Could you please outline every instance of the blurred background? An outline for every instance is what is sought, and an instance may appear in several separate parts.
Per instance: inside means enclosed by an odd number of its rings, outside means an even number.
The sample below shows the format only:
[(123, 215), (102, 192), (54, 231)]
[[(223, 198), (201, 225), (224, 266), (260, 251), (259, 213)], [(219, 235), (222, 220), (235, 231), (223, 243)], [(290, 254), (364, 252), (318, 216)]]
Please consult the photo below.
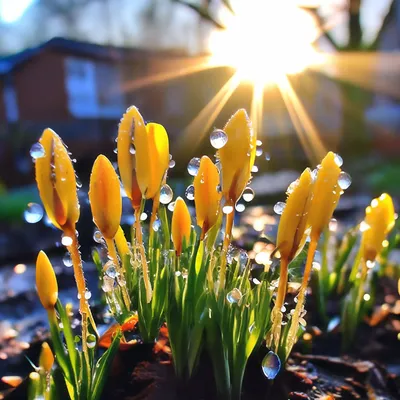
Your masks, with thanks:
[(341, 201), (339, 212), (355, 211), (361, 214), (373, 195), (386, 191), (395, 197), (400, 195), (400, 55), (400, 2), (396, 0), (145, 0), (0, 0), (0, 264), (30, 260), (39, 248), (54, 246), (54, 232), (48, 227), (35, 186), (31, 148), (46, 127), (52, 127), (63, 139), (76, 160), (76, 170), (83, 187), (80, 192), (82, 207), (81, 238), (93, 229), (85, 196), (92, 163), (100, 152), (116, 162), (115, 140), (119, 120), (128, 106), (137, 105), (146, 120), (162, 123), (170, 134), (171, 152), (177, 165), (168, 172), (176, 194), (182, 194), (190, 180), (186, 167), (191, 158), (216, 153), (209, 140), (213, 128), (222, 128), (231, 114), (242, 106), (250, 113), (260, 142), (252, 186), (256, 193), (253, 205), (272, 206), (276, 201), (285, 199), (284, 191), (307, 164), (314, 168), (327, 150), (333, 150), (344, 158), (344, 169), (352, 176), (353, 183)]

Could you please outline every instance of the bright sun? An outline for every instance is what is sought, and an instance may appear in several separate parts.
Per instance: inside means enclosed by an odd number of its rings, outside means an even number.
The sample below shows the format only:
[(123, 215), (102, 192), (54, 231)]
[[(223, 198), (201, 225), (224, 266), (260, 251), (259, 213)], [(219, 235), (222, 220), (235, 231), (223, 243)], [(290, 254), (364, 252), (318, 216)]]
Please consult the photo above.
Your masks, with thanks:
[(229, 65), (235, 68), (241, 80), (246, 80), (263, 85), (280, 81), (283, 75), (289, 75), (301, 72), (310, 66), (318, 62), (318, 54), (312, 45), (318, 36), (318, 30), (312, 16), (304, 10), (298, 7), (296, 1), (290, 0), (247, 0), (238, 2), (234, 15), (230, 15), (224, 23), (227, 30), (214, 32), (210, 38), (209, 47), (212, 55), (211, 63), (215, 65)]

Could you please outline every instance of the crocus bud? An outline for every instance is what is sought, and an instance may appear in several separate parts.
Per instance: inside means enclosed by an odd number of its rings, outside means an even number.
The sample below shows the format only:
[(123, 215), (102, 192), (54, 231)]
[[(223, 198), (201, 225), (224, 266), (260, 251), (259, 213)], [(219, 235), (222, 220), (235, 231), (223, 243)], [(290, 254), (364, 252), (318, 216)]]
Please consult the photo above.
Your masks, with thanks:
[(131, 201), (134, 208), (140, 207), (142, 196), (136, 177), (135, 162), (134, 136), (138, 134), (142, 136), (146, 135), (146, 129), (144, 121), (141, 115), (136, 107), (132, 106), (126, 111), (121, 120), (118, 131), (117, 146), (118, 168), (125, 191), (128, 197)]
[(391, 196), (385, 193), (378, 198), (373, 199), (370, 206), (368, 206), (366, 210), (365, 221), (367, 228), (363, 233), (362, 241), (364, 261), (374, 261), (379, 253), (382, 251), (383, 243), (389, 232), (393, 229), (395, 222), (395, 214), (393, 202)]
[(185, 240), (187, 244), (189, 243), (191, 230), (191, 217), (188, 209), (185, 202), (181, 197), (178, 197), (176, 201), (172, 217), (172, 238), (175, 249), (178, 256), (182, 253), (183, 241)]
[(116, 234), (114, 239), (119, 253), (121, 258), (131, 253), (123, 230), (120, 225), (119, 227)]
[(221, 194), (218, 192), (217, 187), (219, 185), (220, 179), (219, 173), (217, 168), (213, 162), (207, 156), (203, 156), (200, 162), (200, 166), (197, 174), (194, 180), (194, 190), (196, 214), (197, 223), (200, 228), (202, 228), (202, 238), (206, 234), (209, 229), (214, 226), (217, 221), (220, 208), (220, 204)]
[(333, 212), (336, 207), (340, 197), (342, 189), (340, 187), (338, 181), (341, 170), (336, 161), (336, 157), (333, 152), (329, 152), (322, 161), (313, 187), (313, 191), (309, 214), (307, 223), (311, 228), (311, 239), (318, 240), (323, 230), (329, 223), (332, 217)]
[(45, 129), (39, 141), (44, 150), (44, 155), (36, 160), (35, 164), (36, 178), (40, 196), (48, 217), (55, 226), (60, 229), (68, 228), (73, 230), (79, 217), (79, 206), (77, 194), (76, 181), (75, 172), (67, 150), (64, 144), (58, 135), (52, 129)]
[(136, 175), (140, 190), (143, 195), (146, 199), (153, 199), (159, 191), (164, 177), (169, 165), (169, 142), (167, 133), (165, 129), (162, 125), (154, 123), (150, 123), (146, 125), (146, 130), (141, 129), (136, 132), (134, 140), (136, 151)]
[(120, 183), (115, 171), (110, 161), (103, 155), (99, 155), (96, 159), (94, 163), (90, 179), (89, 198), (94, 222), (106, 239), (113, 239), (120, 225), (122, 210), (122, 201), (120, 191)]
[(46, 374), (50, 373), (51, 370), (54, 363), (54, 357), (51, 349), (47, 342), (43, 342), (41, 349), (39, 360), (39, 366)]
[(46, 254), (42, 251), (40, 251), (37, 258), (36, 265), (36, 285), (39, 298), (43, 306), (47, 311), (54, 308), (58, 298), (58, 286), (54, 270)]
[(218, 152), (220, 159), (222, 171), (222, 192), (227, 204), (233, 206), (240, 197), (248, 182), (251, 176), (251, 170), (254, 164), (256, 149), (256, 134), (252, 128), (251, 122), (248, 115), (244, 109), (240, 109), (233, 115), (225, 125), (224, 130), (228, 139), (227, 143)]
[(307, 222), (311, 199), (311, 194), (313, 182), (311, 171), (307, 167), (298, 180), (289, 187), (287, 201), (279, 223), (277, 239), (277, 246), (282, 257), (290, 262), (304, 245), (306, 236), (305, 233), (307, 226)]

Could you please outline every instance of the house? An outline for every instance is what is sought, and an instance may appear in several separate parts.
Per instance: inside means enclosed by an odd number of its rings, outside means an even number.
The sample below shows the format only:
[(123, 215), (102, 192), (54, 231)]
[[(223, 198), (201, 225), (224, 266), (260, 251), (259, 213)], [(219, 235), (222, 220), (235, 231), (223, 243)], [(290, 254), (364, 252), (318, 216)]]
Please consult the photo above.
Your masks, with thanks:
[[(17, 172), (28, 173), (30, 169), (29, 148), (37, 139), (44, 128), (50, 126), (63, 137), (76, 158), (91, 165), (94, 158), (99, 152), (112, 153), (113, 146), (112, 141), (116, 134), (118, 122), (126, 108), (133, 104), (139, 107), (144, 117), (164, 124), (172, 136), (177, 135), (182, 123), (189, 122), (191, 117), (187, 112), (192, 107), (192, 103), (199, 103), (199, 96), (192, 96), (199, 91), (193, 85), (202, 86), (190, 74), (185, 76), (185, 72), (198, 61), (179, 52), (163, 51), (154, 52), (140, 49), (119, 48), (75, 41), (62, 38), (54, 38), (41, 45), (4, 58), (0, 58), (0, 165), (14, 165)], [(207, 99), (200, 99), (200, 104), (206, 104)], [(10, 180), (9, 175), (2, 177), (6, 182)]]

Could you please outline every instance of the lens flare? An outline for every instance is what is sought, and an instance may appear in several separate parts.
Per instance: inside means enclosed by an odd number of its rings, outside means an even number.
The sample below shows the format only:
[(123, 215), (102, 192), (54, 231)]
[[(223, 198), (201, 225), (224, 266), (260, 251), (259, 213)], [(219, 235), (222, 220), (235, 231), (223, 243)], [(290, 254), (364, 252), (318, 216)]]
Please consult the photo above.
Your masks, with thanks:
[(211, 62), (216, 65), (228, 65), (234, 67), (238, 72), (242, 80), (265, 84), (278, 82), (282, 76), (300, 73), (310, 66), (318, 62), (319, 56), (313, 45), (319, 34), (319, 30), (312, 16), (306, 11), (298, 6), (295, 1), (249, 0), (241, 2), (235, 8), (235, 15), (229, 15), (224, 23), (226, 30), (213, 32), (209, 40), (209, 48), (212, 55)]

